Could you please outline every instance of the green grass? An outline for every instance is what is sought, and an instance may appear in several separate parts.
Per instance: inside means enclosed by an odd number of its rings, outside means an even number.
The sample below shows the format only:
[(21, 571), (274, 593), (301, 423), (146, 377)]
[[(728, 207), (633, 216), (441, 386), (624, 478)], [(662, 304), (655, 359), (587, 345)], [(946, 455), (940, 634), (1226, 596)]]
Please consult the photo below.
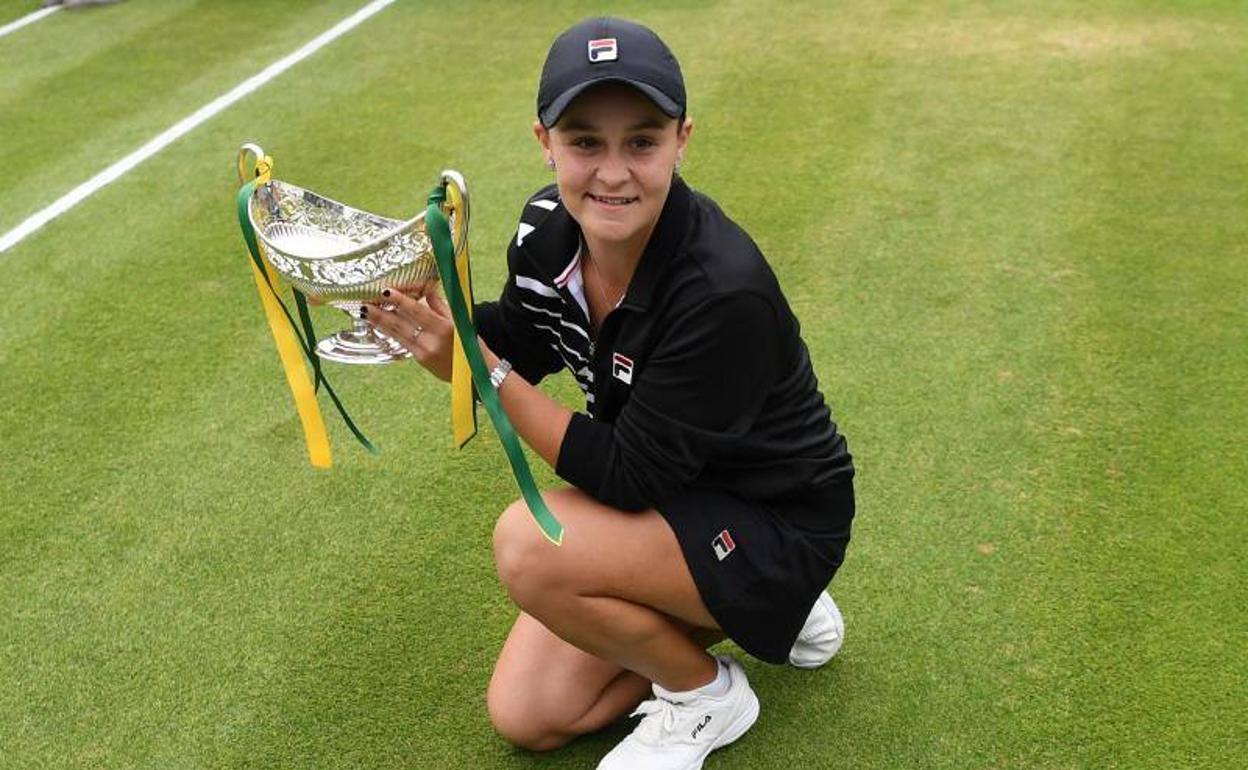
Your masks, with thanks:
[[(844, 652), (823, 671), (802, 672), (746, 661), (764, 712), (747, 738), (709, 759), (708, 768), (1233, 768), (1248, 755), (1245, 430), (1248, 359), (1248, 16), (1239, 2), (716, 3), (611, 4), (610, 11), (652, 24), (682, 57), (697, 126), (685, 174), (747, 228), (767, 253), (800, 320), (824, 391), (857, 459), (860, 514), (847, 562), (832, 586), (850, 624)], [(495, 515), (518, 495), (491, 428), (461, 452), (450, 448), (447, 390), (415, 365), (336, 372), (336, 385), (383, 455), (366, 456), (324, 403), (337, 453), (332, 472), (310, 469), (231, 211), (233, 151), (242, 140), (259, 140), (276, 158), (278, 176), (382, 213), (411, 214), (441, 167), (461, 168), (474, 188), (475, 281), (481, 297), (495, 296), (505, 275), (504, 248), (524, 196), (548, 179), (529, 130), (537, 72), (552, 35), (602, 4), (397, 4), (194, 132), (0, 257), (0, 668), (0, 768), (587, 768), (625, 733), (619, 726), (546, 756), (514, 750), (492, 734), (482, 700), (492, 662), (516, 612), (494, 575), (489, 538)], [(131, 2), (54, 16), (0, 40), (0, 228), (3, 232), (161, 130), (347, 15), (362, 2)], [(580, 409), (570, 376), (542, 387)], [(23, 16), (35, 3), (0, 0), (0, 22)], [(541, 485), (561, 482), (530, 452)], [(344, 320), (321, 308), (322, 329)]]

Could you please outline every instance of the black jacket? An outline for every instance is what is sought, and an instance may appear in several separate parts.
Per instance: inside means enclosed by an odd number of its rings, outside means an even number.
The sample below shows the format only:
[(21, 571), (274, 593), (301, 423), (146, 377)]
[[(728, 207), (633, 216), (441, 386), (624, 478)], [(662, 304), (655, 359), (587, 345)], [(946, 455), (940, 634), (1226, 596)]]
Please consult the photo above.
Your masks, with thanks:
[(580, 228), (559, 200), (556, 185), (546, 186), (527, 201), (508, 251), (508, 279), (499, 300), (473, 305), (479, 333), (496, 354), (511, 361), (515, 371), (532, 383), (567, 366), (587, 396), (586, 412), (575, 412), (561, 444), (555, 473), (603, 503), (625, 510), (643, 510), (689, 485), (706, 485), (757, 501), (801, 498), (853, 477), (852, 459), (821, 395), (800, 328), (769, 265), (751, 238), (712, 201), (675, 176), (658, 222), (621, 302), (604, 318), (598, 339), (591, 341), (588, 311), (579, 297)]

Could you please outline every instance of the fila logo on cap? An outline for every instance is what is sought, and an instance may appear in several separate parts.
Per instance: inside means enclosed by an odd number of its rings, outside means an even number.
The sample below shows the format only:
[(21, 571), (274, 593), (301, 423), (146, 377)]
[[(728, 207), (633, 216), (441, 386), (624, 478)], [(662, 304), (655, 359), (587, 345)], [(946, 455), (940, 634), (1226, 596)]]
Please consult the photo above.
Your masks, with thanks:
[(732, 551), (735, 550), (735, 544), (728, 530), (724, 529), (713, 539), (712, 544), (714, 550), (719, 560), (722, 561), (729, 556)]
[(588, 40), (588, 58), (591, 63), (614, 61), (618, 59), (617, 38), (603, 38)]
[(626, 384), (631, 384), (634, 363), (632, 359), (617, 352), (613, 353), (612, 366), (613, 376)]

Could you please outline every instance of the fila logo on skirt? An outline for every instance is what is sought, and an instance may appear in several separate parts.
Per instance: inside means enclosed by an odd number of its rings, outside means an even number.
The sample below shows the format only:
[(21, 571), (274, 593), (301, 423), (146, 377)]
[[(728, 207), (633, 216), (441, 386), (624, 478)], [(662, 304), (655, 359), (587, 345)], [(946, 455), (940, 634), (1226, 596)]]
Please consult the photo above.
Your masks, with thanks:
[(722, 561), (729, 556), (732, 551), (735, 550), (735, 543), (727, 529), (724, 529), (713, 539), (712, 544), (714, 550), (719, 560)]
[(626, 384), (631, 384), (634, 363), (632, 359), (617, 352), (614, 352), (612, 360), (612, 370), (613, 376)]

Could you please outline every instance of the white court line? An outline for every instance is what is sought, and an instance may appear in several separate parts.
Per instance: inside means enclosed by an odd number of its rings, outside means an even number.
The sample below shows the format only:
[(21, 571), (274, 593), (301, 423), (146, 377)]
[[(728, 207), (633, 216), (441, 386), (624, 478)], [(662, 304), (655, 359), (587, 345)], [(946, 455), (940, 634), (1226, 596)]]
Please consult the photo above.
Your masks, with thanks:
[(61, 9), (62, 6), (52, 6), (36, 11), (0, 27), (0, 37), (3, 37), (23, 27), (38, 21), (43, 18)]
[(114, 181), (201, 124), (246, 96), (391, 4), (395, 0), (374, 0), (292, 53), (275, 62), (164, 131), (133, 152), (121, 159), (27, 219), (0, 238), (0, 253), (5, 252), (56, 217), (64, 213), (103, 187)]

